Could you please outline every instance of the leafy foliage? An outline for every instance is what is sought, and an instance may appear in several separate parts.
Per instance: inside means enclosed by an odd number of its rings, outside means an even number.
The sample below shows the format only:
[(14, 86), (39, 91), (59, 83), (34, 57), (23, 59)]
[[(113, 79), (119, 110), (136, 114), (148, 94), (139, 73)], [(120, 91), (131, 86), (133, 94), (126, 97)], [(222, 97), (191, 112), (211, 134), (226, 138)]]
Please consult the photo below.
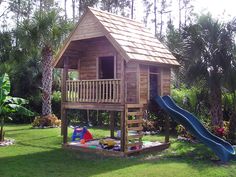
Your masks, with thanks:
[(38, 127), (42, 128), (47, 127), (57, 127), (61, 126), (61, 120), (60, 120), (53, 114), (45, 116), (39, 116), (35, 117), (35, 118), (32, 124), (33, 127)]
[(33, 114), (31, 111), (24, 107), (25, 104), (28, 104), (28, 101), (24, 99), (16, 97), (9, 96), (10, 92), (10, 83), (9, 76), (6, 74), (4, 74), (4, 75), (0, 77), (0, 116), (1, 126), (0, 137), (0, 141), (3, 141), (4, 139), (4, 134), (3, 130), (4, 124), (4, 119), (7, 118), (13, 113), (19, 113), (28, 116), (32, 116)]

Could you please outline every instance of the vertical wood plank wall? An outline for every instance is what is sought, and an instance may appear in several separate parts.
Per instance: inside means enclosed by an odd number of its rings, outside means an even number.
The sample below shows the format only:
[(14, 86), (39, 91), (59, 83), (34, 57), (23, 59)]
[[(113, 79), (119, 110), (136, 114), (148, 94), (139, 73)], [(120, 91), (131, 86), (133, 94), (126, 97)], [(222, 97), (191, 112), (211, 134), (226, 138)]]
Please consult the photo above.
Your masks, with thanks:
[(162, 68), (162, 77), (161, 75), (162, 81), (162, 85), (161, 83), (162, 87), (162, 95), (170, 95), (170, 91), (171, 77), (171, 69), (169, 68)]
[[(140, 103), (144, 103), (144, 104), (148, 102), (149, 98), (149, 77), (149, 67), (151, 66), (145, 65), (140, 65), (140, 99)], [(171, 72), (170, 68), (164, 67), (158, 67), (158, 70), (160, 70), (160, 72), (158, 75), (158, 91), (160, 95), (170, 95), (170, 89), (171, 75), (170, 71)]]
[[(78, 69), (80, 73), (80, 80), (92, 80), (97, 79), (97, 61), (98, 57), (107, 56), (112, 56), (116, 55), (116, 51), (114, 48), (106, 38), (105, 37), (103, 38), (99, 38), (98, 40), (90, 41), (86, 43), (85, 51), (81, 57), (80, 58), (80, 68), (78, 68)], [(121, 66), (120, 68), (121, 59), (118, 54), (118, 56), (116, 56), (116, 64), (117, 62), (116, 69), (116, 73), (117, 79), (120, 79), (120, 72)]]
[(103, 36), (104, 34), (104, 32), (102, 27), (98, 22), (96, 19), (92, 14), (92, 13), (88, 11), (86, 15), (81, 20), (79, 25), (74, 33), (72, 40), (76, 40), (85, 39), (96, 37)]
[(148, 65), (140, 65), (140, 103), (147, 104), (149, 97), (148, 99), (149, 92), (148, 94), (149, 90), (149, 85), (148, 87), (149, 81), (148, 83), (149, 78), (148, 80), (149, 76), (148, 74), (149, 72), (148, 73), (149, 68)]
[(136, 90), (140, 87), (137, 85), (137, 81), (139, 76), (137, 70), (138, 72), (138, 64), (133, 62), (130, 62), (126, 64), (125, 83), (126, 81), (126, 103), (137, 103), (139, 94), (138, 96), (137, 94), (139, 92)]

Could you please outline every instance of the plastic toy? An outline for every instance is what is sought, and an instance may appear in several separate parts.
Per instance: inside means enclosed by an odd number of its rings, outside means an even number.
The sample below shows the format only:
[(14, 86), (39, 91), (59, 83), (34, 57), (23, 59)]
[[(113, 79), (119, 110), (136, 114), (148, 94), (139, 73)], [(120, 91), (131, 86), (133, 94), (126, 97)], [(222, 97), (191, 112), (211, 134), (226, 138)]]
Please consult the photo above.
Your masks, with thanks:
[(81, 128), (77, 127), (76, 128), (75, 126), (74, 131), (72, 135), (72, 141), (75, 141), (77, 137), (78, 138), (81, 140), (84, 139), (84, 143), (80, 143), (83, 144), (88, 141), (93, 139), (93, 138), (92, 134), (88, 131), (86, 127)]
[(111, 149), (112, 148), (117, 144), (114, 140), (110, 139), (103, 139), (99, 141), (99, 143), (102, 147), (104, 149)]
[(85, 139), (81, 139), (80, 142), (81, 144), (85, 144), (86, 143)]

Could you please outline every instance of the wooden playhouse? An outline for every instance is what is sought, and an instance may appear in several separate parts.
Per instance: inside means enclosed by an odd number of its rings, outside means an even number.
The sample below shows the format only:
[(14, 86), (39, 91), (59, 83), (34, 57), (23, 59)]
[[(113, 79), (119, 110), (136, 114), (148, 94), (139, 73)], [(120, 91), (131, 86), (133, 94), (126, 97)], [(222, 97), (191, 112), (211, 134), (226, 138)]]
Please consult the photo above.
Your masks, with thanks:
[[(120, 112), (120, 127), (121, 133), (120, 144), (121, 148), (119, 152), (113, 152), (109, 151), (108, 154), (123, 156), (139, 152), (153, 150), (159, 150), (168, 147), (168, 142), (160, 143), (156, 146), (148, 148), (142, 148), (142, 118), (143, 112), (151, 99), (158, 95), (165, 95), (170, 94), (170, 87), (171, 67), (179, 65), (175, 58), (164, 45), (159, 42), (142, 24), (133, 20), (102, 11), (91, 8), (88, 8), (56, 57), (53, 64), (54, 68), (62, 68), (62, 95), (61, 112), (63, 141), (64, 147), (98, 153), (107, 153), (103, 150), (89, 149), (82, 148), (67, 141), (68, 137), (68, 129), (66, 112), (70, 109), (93, 110), (104, 110), (110, 112), (110, 119), (111, 137), (114, 138), (114, 111)], [(78, 80), (69, 80), (68, 73), (71, 69), (78, 71)], [(130, 150), (130, 148), (135, 146), (139, 148), (135, 150)], [(135, 134), (130, 134), (129, 131), (135, 131)]]

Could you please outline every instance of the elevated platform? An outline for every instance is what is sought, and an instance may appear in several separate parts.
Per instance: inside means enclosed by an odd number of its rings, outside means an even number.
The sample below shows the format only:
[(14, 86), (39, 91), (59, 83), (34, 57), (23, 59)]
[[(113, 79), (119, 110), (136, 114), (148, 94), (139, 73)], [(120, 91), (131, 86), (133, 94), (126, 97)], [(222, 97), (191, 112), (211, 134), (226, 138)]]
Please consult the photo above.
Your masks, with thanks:
[(63, 107), (61, 108), (68, 109), (79, 109), (96, 110), (113, 111), (124, 111), (125, 106), (119, 103), (91, 103), (93, 102), (89, 103), (84, 103), (68, 102), (63, 102), (61, 106)]

